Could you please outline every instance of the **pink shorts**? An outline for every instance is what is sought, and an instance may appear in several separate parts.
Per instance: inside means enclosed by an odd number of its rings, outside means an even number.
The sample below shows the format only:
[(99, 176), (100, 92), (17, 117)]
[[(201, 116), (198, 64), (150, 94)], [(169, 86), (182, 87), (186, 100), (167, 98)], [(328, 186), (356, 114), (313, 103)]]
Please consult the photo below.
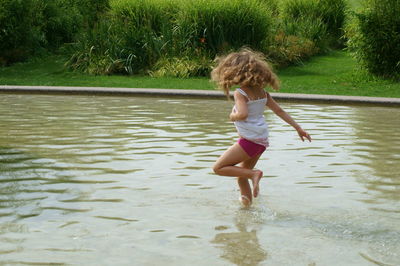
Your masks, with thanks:
[(239, 138), (237, 142), (250, 157), (252, 158), (263, 153), (266, 149), (266, 147), (262, 145), (258, 144), (243, 138)]

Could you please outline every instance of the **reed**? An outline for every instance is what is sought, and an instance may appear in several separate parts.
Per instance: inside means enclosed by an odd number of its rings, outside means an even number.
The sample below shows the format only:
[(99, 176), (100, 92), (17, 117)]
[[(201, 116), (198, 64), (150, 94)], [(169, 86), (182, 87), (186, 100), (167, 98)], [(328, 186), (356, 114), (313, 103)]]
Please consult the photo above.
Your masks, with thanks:
[(292, 34), (312, 40), (321, 51), (331, 48), (341, 47), (344, 42), (342, 38), (344, 34), (343, 30), (345, 21), (347, 6), (345, 0), (288, 0), (282, 3), (282, 9), (281, 13), (283, 26), (284, 31), (288, 34)]
[[(103, 16), (97, 25), (84, 34), (73, 47), (73, 55), (67, 65), (71, 68), (95, 74), (133, 74), (137, 73), (157, 75), (171, 75), (182, 76), (205, 75), (205, 69), (209, 69), (209, 62), (219, 55), (227, 53), (245, 46), (268, 54), (275, 63), (287, 65), (307, 58), (329, 45), (329, 25), (318, 12), (321, 7), (320, 1), (342, 1), (340, 0), (290, 0), (282, 4), (284, 8), (280, 9), (277, 0), (215, 0), (111, 0), (110, 9), (107, 16)], [(278, 39), (283, 32), (284, 38)]]
[(273, 23), (271, 11), (258, 1), (252, 0), (245, 1), (237, 0), (222, 0), (216, 1), (197, 0), (183, 2), (182, 8), (177, 16), (176, 25), (181, 32), (180, 37), (184, 41), (193, 49), (197, 49), (204, 50), (212, 56), (245, 46), (258, 50), (262, 50), (271, 37), (270, 35)]
[[(198, 63), (195, 69), (203, 69), (203, 61), (198, 58), (208, 57), (210, 61), (218, 54), (245, 46), (260, 50), (266, 47), (265, 43), (269, 41), (272, 22), (271, 12), (256, 0), (250, 0), (245, 2), (238, 0), (229, 1), (225, 0), (218, 1), (196, 0), (190, 2), (181, 0), (114, 0), (110, 2), (111, 8), (108, 18), (103, 20), (99, 25), (83, 35), (73, 47), (74, 52), (72, 58), (67, 64), (70, 68), (97, 74), (126, 73), (124, 74), (144, 73), (150, 70), (155, 71), (160, 68), (160, 62), (172, 62), (167, 58), (183, 58), (179, 62), (184, 66), (188, 61), (192, 65)], [(196, 70), (196, 74), (205, 72)]]

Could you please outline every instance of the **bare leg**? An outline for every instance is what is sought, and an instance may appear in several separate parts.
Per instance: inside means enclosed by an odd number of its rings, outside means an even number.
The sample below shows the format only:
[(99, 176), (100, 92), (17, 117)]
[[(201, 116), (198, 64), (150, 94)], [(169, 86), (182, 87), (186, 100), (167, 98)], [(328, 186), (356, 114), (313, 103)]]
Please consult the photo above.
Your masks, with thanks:
[(245, 207), (249, 207), (252, 203), (252, 193), (250, 185), (248, 179), (244, 178), (237, 178), (237, 180), (240, 190), (240, 197), (239, 199), (241, 202)]
[[(240, 189), (241, 197), (241, 202), (242, 202), (244, 206), (250, 206), (252, 202), (252, 199), (253, 193), (249, 184), (248, 179), (238, 177), (237, 180)], [(261, 155), (261, 154), (257, 156), (249, 159), (241, 163), (240, 166), (247, 169), (253, 169), (258, 161)], [(254, 195), (254, 196), (258, 195), (259, 186), (258, 185), (256, 189), (257, 191)], [(254, 188), (254, 184), (253, 182), (253, 186)]]
[[(239, 163), (247, 161), (251, 162), (255, 164), (258, 160), (259, 156), (255, 158), (250, 158), (247, 154), (241, 147), (238, 143), (235, 143), (218, 159), (213, 168), (214, 172), (219, 175), (225, 176), (229, 176), (241, 178), (251, 179), (253, 184), (253, 193), (254, 197), (258, 197), (258, 185), (261, 178), (263, 174), (261, 170), (252, 170), (252, 168), (246, 168), (235, 166)], [(246, 166), (250, 163), (245, 163)]]

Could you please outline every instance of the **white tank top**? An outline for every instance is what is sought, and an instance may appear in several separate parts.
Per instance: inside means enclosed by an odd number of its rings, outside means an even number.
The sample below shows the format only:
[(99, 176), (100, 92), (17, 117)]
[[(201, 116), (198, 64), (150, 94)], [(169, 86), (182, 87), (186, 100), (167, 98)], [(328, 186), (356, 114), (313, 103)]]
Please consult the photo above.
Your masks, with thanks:
[[(234, 123), (240, 137), (241, 137), (253, 142), (268, 147), (268, 138), (269, 134), (268, 125), (265, 120), (264, 114), (265, 108), (267, 102), (267, 98), (265, 98), (254, 100), (250, 100), (246, 92), (241, 89), (236, 90), (243, 95), (248, 99), (247, 103), (248, 111), (248, 116), (246, 120), (236, 121)], [(234, 106), (235, 111), (237, 106)]]

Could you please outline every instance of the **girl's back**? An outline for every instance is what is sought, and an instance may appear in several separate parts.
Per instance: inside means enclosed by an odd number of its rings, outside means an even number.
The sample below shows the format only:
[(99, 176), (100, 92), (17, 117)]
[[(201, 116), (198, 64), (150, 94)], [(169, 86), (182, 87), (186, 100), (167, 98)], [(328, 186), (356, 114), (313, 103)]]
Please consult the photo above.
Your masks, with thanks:
[[(234, 122), (236, 128), (238, 132), (241, 137), (262, 145), (264, 146), (268, 146), (268, 136), (269, 134), (268, 125), (265, 120), (264, 116), (264, 112), (267, 101), (266, 93), (264, 91), (264, 97), (259, 99), (250, 99), (245, 91), (240, 88), (236, 90), (241, 94), (247, 98), (247, 103), (248, 115), (246, 120), (240, 120)], [(236, 107), (234, 105), (234, 110)]]

